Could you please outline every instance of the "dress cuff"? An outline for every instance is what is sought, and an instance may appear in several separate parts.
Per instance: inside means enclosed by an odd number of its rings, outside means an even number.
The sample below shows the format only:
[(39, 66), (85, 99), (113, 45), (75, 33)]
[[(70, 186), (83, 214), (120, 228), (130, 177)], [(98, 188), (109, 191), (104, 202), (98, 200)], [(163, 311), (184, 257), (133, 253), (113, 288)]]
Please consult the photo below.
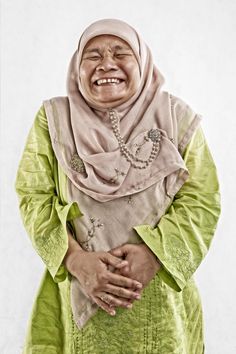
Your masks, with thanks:
[(60, 226), (61, 234), (60, 238), (61, 242), (58, 242), (53, 251), (56, 256), (53, 263), (48, 265), (48, 269), (52, 277), (55, 282), (60, 282), (65, 280), (68, 274), (67, 270), (63, 263), (64, 258), (68, 249), (68, 241), (67, 222), (76, 218), (82, 216), (77, 203), (74, 202), (65, 206), (57, 205), (58, 216), (61, 222)]
[(134, 229), (142, 239), (145, 243), (152, 251), (156, 256), (161, 264), (161, 267), (157, 273), (161, 280), (169, 286), (176, 291), (181, 292), (184, 287), (186, 283), (185, 281), (181, 280), (177, 273), (173, 275), (173, 270), (170, 265), (164, 254), (163, 246), (160, 241), (160, 238), (158, 241), (158, 235), (154, 231), (150, 225), (141, 225), (134, 227)]

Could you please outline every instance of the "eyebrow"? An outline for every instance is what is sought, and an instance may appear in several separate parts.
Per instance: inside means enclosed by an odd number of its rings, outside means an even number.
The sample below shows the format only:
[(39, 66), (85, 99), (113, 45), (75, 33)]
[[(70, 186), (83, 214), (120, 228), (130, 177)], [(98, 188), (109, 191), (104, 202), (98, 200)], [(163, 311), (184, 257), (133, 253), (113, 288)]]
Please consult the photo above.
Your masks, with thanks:
[(123, 46), (117, 45), (113, 47), (112, 48), (112, 49), (117, 50), (128, 50), (132, 51), (133, 50), (129, 47), (127, 46)]
[[(116, 45), (112, 47), (112, 50), (127, 50), (131, 51), (133, 50), (129, 47), (125, 46), (124, 47), (119, 45)], [(84, 54), (93, 52), (100, 53), (100, 49), (98, 48), (89, 48), (85, 50), (84, 53)]]
[(97, 48), (92, 48), (90, 49), (86, 49), (84, 52), (84, 54), (88, 53), (95, 52), (99, 53), (99, 49)]

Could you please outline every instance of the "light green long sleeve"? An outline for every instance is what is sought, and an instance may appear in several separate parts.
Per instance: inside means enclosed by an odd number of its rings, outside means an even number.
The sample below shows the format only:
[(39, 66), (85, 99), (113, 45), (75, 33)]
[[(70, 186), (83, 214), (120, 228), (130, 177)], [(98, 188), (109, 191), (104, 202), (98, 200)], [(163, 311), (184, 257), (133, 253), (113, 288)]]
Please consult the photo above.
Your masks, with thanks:
[(72, 354), (85, 352), (96, 353), (119, 353), (121, 348), (122, 353), (141, 352), (160, 353), (203, 353), (202, 309), (198, 292), (193, 279), (189, 280), (206, 254), (213, 236), (220, 211), (219, 190), (215, 166), (201, 130), (197, 132), (186, 149), (184, 159), (191, 176), (175, 197), (169, 209), (154, 229), (147, 225), (135, 226), (136, 231), (162, 262), (162, 268), (143, 291), (141, 300), (135, 302), (131, 310), (118, 308), (116, 317), (111, 317), (101, 309), (91, 319), (86, 327), (81, 332), (75, 325), (71, 311), (70, 296), (70, 280), (62, 262), (68, 247), (68, 238), (66, 230), (66, 222), (82, 215), (76, 202), (68, 205), (59, 193), (66, 190), (67, 178), (58, 165), (51, 144), (45, 111), (41, 108), (30, 131), (17, 174), (16, 185), (22, 218), (33, 245), (47, 267), (35, 300), (24, 346), (24, 353), (41, 353), (45, 354), (58, 353)]
[(52, 148), (49, 135), (47, 121), (45, 114), (44, 108), (41, 108), (29, 133), (25, 148), (19, 166), (15, 185), (19, 200), (22, 219), (34, 247), (44, 262), (50, 273), (56, 282), (64, 280), (67, 274), (66, 268), (61, 264), (68, 248), (68, 237), (66, 229), (66, 222), (81, 215), (77, 203), (72, 203), (65, 206), (60, 198), (56, 184), (57, 165)]
[[(159, 273), (162, 280), (174, 289), (178, 291), (182, 290), (188, 280), (193, 274), (208, 251), (212, 237), (214, 233), (220, 212), (219, 188), (216, 169), (201, 129), (198, 130), (185, 150), (184, 158), (190, 177), (175, 197), (168, 211), (161, 219), (156, 228), (152, 228), (148, 225), (139, 225), (134, 228), (143, 240), (157, 256), (163, 265)], [(68, 238), (66, 230), (66, 222), (81, 215), (77, 203), (67, 204), (61, 200), (58, 185), (58, 165), (53, 152), (49, 135), (46, 115), (43, 106), (39, 111), (28, 137), (17, 175), (16, 184), (16, 189), (19, 199), (22, 219), (34, 247), (44, 262), (55, 281), (61, 281), (65, 279), (67, 273), (62, 263), (68, 247)]]
[(135, 227), (135, 229), (143, 240), (157, 256), (163, 265), (158, 273), (161, 279), (175, 290), (181, 291), (198, 267), (208, 251), (211, 241), (215, 231), (220, 212), (220, 199), (218, 179), (215, 165), (205, 139), (201, 128), (199, 128), (185, 150), (184, 159), (190, 175), (187, 181), (175, 196), (173, 202), (166, 213), (161, 219), (156, 227), (152, 228), (148, 225), (143, 225)]

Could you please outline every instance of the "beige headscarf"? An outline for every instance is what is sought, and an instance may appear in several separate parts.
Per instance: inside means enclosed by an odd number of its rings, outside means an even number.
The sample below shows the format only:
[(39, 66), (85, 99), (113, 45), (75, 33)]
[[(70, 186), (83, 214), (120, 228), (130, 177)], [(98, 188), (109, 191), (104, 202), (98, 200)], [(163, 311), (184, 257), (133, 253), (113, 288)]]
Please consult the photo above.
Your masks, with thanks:
[[(183, 174), (183, 179), (187, 178), (186, 168), (177, 148), (177, 137), (175, 132), (176, 128), (172, 122), (170, 96), (161, 90), (164, 80), (162, 75), (153, 63), (151, 52), (142, 39), (133, 28), (119, 20), (107, 19), (95, 22), (85, 30), (80, 39), (78, 49), (74, 54), (70, 64), (67, 83), (68, 95), (68, 107), (65, 109), (65, 100), (54, 99), (44, 103), (49, 121), (50, 132), (53, 137), (54, 149), (58, 159), (68, 176), (77, 188), (98, 201), (104, 202), (142, 191), (164, 178), (167, 177), (167, 186), (170, 194), (178, 174)], [(120, 123), (120, 132), (129, 150), (135, 155), (137, 151), (137, 146), (141, 146), (138, 157), (146, 160), (151, 153), (153, 142), (145, 138), (152, 129), (161, 133), (160, 151), (158, 155), (146, 169), (135, 169), (120, 152), (118, 141), (113, 133), (108, 111), (101, 106), (96, 105), (88, 99), (80, 84), (79, 69), (82, 54), (85, 47), (90, 39), (104, 34), (117, 36), (127, 42), (136, 56), (140, 67), (141, 79), (139, 89), (128, 101), (117, 107), (112, 107), (118, 116)], [(80, 163), (84, 164), (82, 169), (75, 168)], [(69, 116), (69, 122), (65, 122), (65, 115)], [(55, 115), (58, 119), (59, 124), (55, 121)]]

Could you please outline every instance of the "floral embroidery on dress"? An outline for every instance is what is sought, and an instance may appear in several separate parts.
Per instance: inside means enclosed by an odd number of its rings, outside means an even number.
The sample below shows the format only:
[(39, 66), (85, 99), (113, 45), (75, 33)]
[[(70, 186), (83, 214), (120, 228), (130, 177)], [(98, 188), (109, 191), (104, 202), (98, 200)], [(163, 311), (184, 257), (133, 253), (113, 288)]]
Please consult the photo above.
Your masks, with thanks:
[(87, 235), (87, 239), (84, 241), (80, 241), (81, 246), (85, 249), (88, 250), (90, 249), (89, 245), (89, 241), (95, 236), (96, 230), (98, 228), (102, 228), (104, 225), (100, 220), (99, 218), (91, 217), (90, 216), (90, 221), (92, 225), (91, 226), (88, 230)]
[(170, 262), (179, 272), (183, 273), (185, 279), (187, 279), (191, 277), (195, 270), (195, 269), (190, 259), (191, 259), (191, 254), (185, 249), (181, 243), (175, 239), (173, 240), (172, 238), (171, 242), (171, 246), (170, 246), (172, 251), (171, 255), (168, 257)]
[[(65, 239), (64, 241), (65, 233), (62, 225), (59, 225), (53, 229), (50, 233), (40, 235), (37, 239), (36, 248), (37, 253), (38, 253), (44, 262), (47, 266), (48, 267), (53, 267), (56, 259), (61, 255), (58, 252), (58, 248), (63, 248), (65, 244)], [(54, 262), (51, 261), (54, 260)]]
[(112, 183), (116, 183), (118, 180), (120, 176), (125, 176), (126, 174), (125, 172), (121, 171), (117, 168), (115, 168), (116, 175), (110, 179), (111, 184)]
[(72, 169), (76, 171), (76, 172), (83, 173), (85, 172), (85, 167), (83, 161), (78, 154), (74, 154), (71, 159), (70, 164)]
[(135, 204), (134, 203), (134, 199), (132, 195), (129, 195), (126, 199), (128, 204), (131, 205)]
[(183, 249), (177, 248), (175, 248), (172, 256), (172, 260), (173, 260), (175, 264), (177, 269), (181, 272), (185, 271), (184, 272), (186, 276), (187, 277), (191, 277), (194, 272), (194, 268), (189, 260), (189, 252)]

